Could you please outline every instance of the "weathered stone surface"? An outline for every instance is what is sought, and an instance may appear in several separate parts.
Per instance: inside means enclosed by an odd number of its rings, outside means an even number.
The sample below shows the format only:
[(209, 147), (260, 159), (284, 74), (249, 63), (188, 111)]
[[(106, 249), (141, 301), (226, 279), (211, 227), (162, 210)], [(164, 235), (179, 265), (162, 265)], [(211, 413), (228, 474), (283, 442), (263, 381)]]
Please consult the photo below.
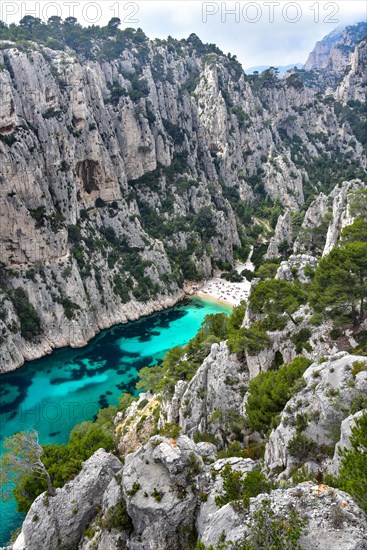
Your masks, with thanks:
[(178, 382), (172, 404), (163, 402), (160, 420), (161, 426), (166, 422), (178, 422), (184, 433), (192, 436), (196, 431), (205, 432), (209, 431), (221, 438), (220, 427), (221, 420), (214, 421), (210, 420), (214, 412), (218, 410), (224, 414), (231, 409), (241, 413), (242, 408), (243, 396), (241, 389), (245, 389), (248, 381), (248, 374), (247, 369), (243, 367), (235, 355), (231, 354), (226, 344), (222, 343), (212, 345), (210, 353), (189, 383)]
[(290, 470), (300, 464), (298, 459), (290, 454), (288, 447), (291, 440), (296, 436), (302, 424), (301, 434), (316, 444), (316, 448), (308, 458), (306, 450), (302, 462), (311, 458), (314, 463), (311, 467), (316, 469), (322, 465), (327, 466), (330, 461), (323, 450), (325, 446), (333, 449), (338, 440), (340, 426), (342, 422), (348, 415), (350, 407), (354, 399), (366, 394), (367, 388), (367, 371), (363, 371), (354, 376), (351, 371), (355, 361), (366, 361), (366, 357), (354, 356), (345, 352), (341, 352), (328, 358), (320, 364), (314, 363), (306, 370), (303, 376), (305, 387), (298, 392), (288, 402), (280, 416), (280, 422), (277, 428), (272, 431), (265, 449), (265, 466), (274, 472), (282, 471), (281, 478), (289, 476)]
[(335, 77), (342, 76), (347, 67), (350, 65), (351, 57), (355, 47), (359, 41), (367, 33), (367, 26), (364, 21), (356, 25), (347, 27), (344, 30), (339, 28), (335, 29), (320, 41), (317, 42), (313, 50), (310, 54), (304, 66), (305, 70), (318, 70), (322, 73), (331, 73)]
[(193, 531), (194, 525), (194, 515), (198, 499), (192, 490), (192, 484), (203, 469), (203, 461), (194, 444), (187, 436), (180, 436), (176, 440), (157, 436), (150, 439), (148, 443), (135, 453), (127, 455), (123, 472), (123, 489), (127, 504), (127, 509), (135, 527), (128, 547), (135, 550), (164, 550), (168, 548), (185, 548), (185, 542)]
[(367, 79), (365, 68), (367, 59), (367, 45), (366, 41), (361, 41), (357, 46), (352, 54), (350, 68), (347, 72), (344, 78), (338, 87), (335, 93), (335, 97), (345, 105), (348, 101), (355, 101), (364, 103), (366, 99)]
[[(227, 533), (232, 532), (233, 542), (240, 539), (244, 532), (241, 527), (241, 523), (237, 514), (235, 514), (232, 507), (227, 505), (219, 509), (215, 502), (215, 497), (221, 495), (223, 488), (223, 484), (222, 473), (225, 466), (230, 463), (232, 471), (240, 472), (245, 476), (248, 472), (252, 471), (256, 468), (256, 464), (253, 460), (235, 457), (227, 459), (222, 459), (218, 460), (211, 465), (201, 481), (202, 485), (202, 490), (207, 497), (205, 501), (201, 503), (196, 522), (197, 530), (200, 539), (206, 544), (216, 543), (223, 529)], [(227, 528), (224, 527), (227, 522)]]
[[(256, 89), (229, 58), (220, 54), (203, 55), (189, 42), (178, 50), (165, 44), (147, 40), (147, 57), (144, 62), (133, 46), (125, 49), (118, 59), (101, 62), (79, 59), (67, 48), (61, 52), (34, 43), (29, 50), (12, 45), (0, 51), (2, 103), (0, 123), (1, 206), (1, 259), (8, 274), (7, 293), (0, 292), (0, 302), (5, 312), (1, 317), (0, 372), (6, 372), (64, 345), (82, 346), (102, 329), (172, 305), (182, 297), (182, 275), (167, 251), (177, 250), (186, 254), (193, 237), (199, 246), (189, 256), (199, 274), (210, 277), (213, 259), (233, 261), (233, 248), (240, 244), (239, 229), (243, 229), (226, 197), (232, 195), (251, 204), (258, 184), (272, 200), (278, 200), (290, 211), (295, 212), (304, 202), (303, 179), (307, 178), (308, 162), (298, 167), (288, 141), (297, 136), (310, 160), (334, 147), (344, 159), (366, 165), (365, 151), (348, 124), (341, 123), (331, 103), (322, 102), (316, 97), (317, 87), (295, 87), (281, 79), (272, 85)], [(41, 320), (43, 333), (38, 342), (28, 342), (19, 335), (19, 320), (11, 299), (12, 289), (19, 286), (24, 289)], [(111, 240), (112, 230), (124, 248), (144, 265), (144, 275), (155, 289), (150, 297), (139, 300), (130, 291), (141, 283), (126, 260), (116, 264)], [(210, 211), (212, 230), (205, 238), (189, 224), (181, 230), (152, 233), (146, 220), (156, 216), (158, 231), (165, 222), (168, 228), (202, 216)], [(139, 78), (146, 78), (147, 96), (134, 101), (130, 96), (132, 75)], [(290, 238), (289, 222), (278, 231), (268, 251), (273, 258), (281, 241)], [(360, 49), (352, 69), (357, 76), (363, 63), (363, 49), (359, 44)], [(120, 292), (117, 277), (129, 282), (127, 296)], [(353, 97), (361, 97), (351, 76), (342, 89), (354, 86)], [(149, 173), (154, 185), (136, 181)], [(72, 315), (65, 308), (65, 299), (75, 304)], [(128, 92), (115, 99), (112, 91), (123, 88)], [(162, 69), (157, 72), (156, 57), (162, 58)], [(67, 236), (75, 224), (81, 233)], [(154, 175), (156, 167), (170, 168)], [(196, 79), (195, 90), (190, 90), (191, 81)]]
[[(116, 428), (116, 434), (118, 442), (118, 449), (122, 456), (126, 454), (134, 451), (141, 446), (141, 444), (147, 441), (156, 428), (157, 423), (154, 416), (156, 412), (160, 407), (160, 401), (154, 396), (150, 392), (139, 394), (139, 399), (133, 402), (131, 406), (127, 409), (123, 418), (121, 413), (117, 413), (115, 420)], [(144, 406), (145, 401), (147, 401), (146, 405)]]
[(345, 182), (341, 185), (336, 187), (332, 192), (330, 196), (333, 197), (332, 218), (330, 222), (326, 238), (326, 242), (323, 253), (323, 256), (327, 255), (337, 243), (344, 227), (353, 223), (353, 217), (350, 211), (350, 203), (354, 200), (358, 199), (354, 192), (365, 188), (365, 184), (359, 180), (354, 180), (350, 182)]
[(292, 241), (292, 230), (291, 219), (289, 209), (283, 215), (279, 216), (275, 230), (274, 236), (271, 238), (268, 249), (264, 257), (266, 259), (278, 258), (280, 255), (279, 246), (284, 243), (291, 245)]
[(314, 270), (318, 262), (317, 258), (304, 254), (300, 254), (298, 255), (291, 255), (287, 260), (282, 262), (277, 271), (276, 277), (274, 278), (285, 280), (292, 282), (297, 279), (302, 283), (310, 282), (310, 278), (305, 274), (305, 268), (309, 267)]
[(116, 473), (122, 470), (122, 464), (115, 456), (100, 449), (85, 462), (82, 470), (75, 479), (68, 483), (62, 489), (57, 489), (55, 497), (47, 497), (45, 492), (37, 498), (32, 505), (23, 524), (22, 532), (14, 548), (21, 547), (23, 543), (26, 550), (58, 550), (64, 546), (77, 546), (85, 529), (95, 517), (102, 502), (103, 493)]
[(333, 475), (337, 475), (341, 464), (342, 458), (341, 452), (345, 450), (351, 449), (351, 443), (352, 429), (356, 426), (356, 421), (360, 419), (363, 415), (367, 414), (367, 410), (365, 409), (360, 411), (345, 418), (341, 424), (340, 433), (340, 438), (338, 442), (335, 447), (334, 455), (331, 466), (330, 465), (330, 470)]
[[(315, 485), (311, 482), (305, 482), (291, 488), (274, 490), (269, 494), (262, 494), (250, 499), (250, 508), (242, 512), (228, 504), (222, 507), (213, 514), (204, 531), (199, 533), (199, 539), (207, 545), (216, 545), (220, 539), (220, 535), (224, 532), (227, 541), (232, 541), (228, 548), (235, 550), (242, 544), (251, 537), (251, 533), (256, 529), (256, 514), (262, 507), (264, 500), (269, 502), (271, 510), (274, 514), (271, 521), (278, 520), (284, 520), (292, 510), (296, 511), (305, 522), (305, 531), (302, 535), (299, 542), (300, 546), (309, 550), (328, 550), (336, 548), (343, 550), (365, 550), (367, 546), (367, 529), (366, 516), (357, 506), (348, 494), (324, 485)], [(270, 525), (263, 525), (257, 528), (266, 529), (269, 537), (269, 544), (273, 544), (277, 541), (271, 539), (271, 530)]]

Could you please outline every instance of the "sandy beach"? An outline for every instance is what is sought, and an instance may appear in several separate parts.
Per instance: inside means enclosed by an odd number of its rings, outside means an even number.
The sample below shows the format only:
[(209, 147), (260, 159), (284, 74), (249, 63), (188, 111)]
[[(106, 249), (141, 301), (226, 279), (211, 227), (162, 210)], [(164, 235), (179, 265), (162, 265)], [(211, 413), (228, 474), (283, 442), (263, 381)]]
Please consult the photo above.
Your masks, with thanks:
[[(241, 282), (233, 283), (219, 277), (214, 277), (206, 282), (204, 286), (195, 294), (201, 297), (207, 298), (211, 298), (220, 302), (226, 303), (232, 306), (238, 306), (242, 300), (247, 300), (250, 292), (251, 283), (245, 279)], [(254, 270), (254, 266), (251, 261), (252, 249), (246, 263), (239, 263), (234, 267), (237, 272), (240, 273), (245, 269), (252, 271)]]
[(246, 280), (240, 283), (232, 283), (220, 278), (213, 278), (206, 282), (202, 288), (195, 295), (205, 298), (212, 298), (218, 301), (227, 303), (233, 306), (239, 305), (241, 301), (248, 299), (251, 283)]

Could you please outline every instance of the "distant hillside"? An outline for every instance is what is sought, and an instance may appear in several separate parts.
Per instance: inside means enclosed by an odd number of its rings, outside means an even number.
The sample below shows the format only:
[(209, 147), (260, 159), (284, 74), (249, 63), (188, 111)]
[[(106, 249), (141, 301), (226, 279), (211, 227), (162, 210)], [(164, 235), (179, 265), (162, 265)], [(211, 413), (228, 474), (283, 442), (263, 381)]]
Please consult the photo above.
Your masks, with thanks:
[(349, 26), (344, 29), (339, 28), (335, 29), (321, 40), (317, 42), (314, 48), (310, 54), (304, 66), (305, 70), (321, 70), (326, 69), (338, 73), (344, 72), (346, 65), (348, 65), (352, 54), (356, 45), (367, 33), (367, 22), (360, 22), (354, 25)]
[[(303, 67), (303, 63), (293, 63), (295, 64), (291, 64), (283, 66), (278, 66), (274, 67), (279, 70), (279, 76), (284, 76), (285, 72), (296, 67), (299, 69)], [(261, 65), (259, 66), (253, 66), (245, 69), (246, 74), (252, 74), (256, 72), (256, 71), (260, 73), (270, 68), (272, 66), (268, 65)]]

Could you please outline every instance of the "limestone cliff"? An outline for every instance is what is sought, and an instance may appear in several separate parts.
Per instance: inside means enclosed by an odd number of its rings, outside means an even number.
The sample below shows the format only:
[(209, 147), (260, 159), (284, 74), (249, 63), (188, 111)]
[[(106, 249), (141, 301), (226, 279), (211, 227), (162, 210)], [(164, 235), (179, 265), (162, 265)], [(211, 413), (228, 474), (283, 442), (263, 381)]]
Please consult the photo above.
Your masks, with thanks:
[(344, 29), (340, 28), (335, 29), (321, 40), (317, 42), (314, 48), (310, 54), (304, 66), (306, 70), (316, 70), (336, 73), (337, 75), (342, 74), (345, 69), (350, 63), (353, 52), (355, 47), (358, 43), (367, 33), (367, 23), (363, 22), (349, 26)]
[(0, 89), (2, 106), (0, 116), (1, 215), (0, 257), (0, 372), (8, 371), (61, 345), (82, 346), (101, 329), (170, 305), (183, 297), (184, 280), (202, 278), (210, 275), (213, 261), (233, 260), (234, 250), (241, 251), (249, 226), (241, 216), (238, 206), (277, 200), (291, 211), (297, 211), (309, 196), (317, 195), (324, 188), (313, 167), (323, 158), (337, 184), (345, 169), (365, 167), (365, 153), (352, 125), (341, 117), (331, 102), (293, 75), (283, 80), (270, 76), (246, 77), (236, 59), (222, 54), (217, 47), (202, 44), (194, 34), (186, 40), (151, 41), (140, 31), (127, 36), (119, 54), (101, 55), (107, 43), (97, 43), (89, 59), (66, 46), (60, 49), (32, 41), (21, 43), (3, 41), (0, 52)]

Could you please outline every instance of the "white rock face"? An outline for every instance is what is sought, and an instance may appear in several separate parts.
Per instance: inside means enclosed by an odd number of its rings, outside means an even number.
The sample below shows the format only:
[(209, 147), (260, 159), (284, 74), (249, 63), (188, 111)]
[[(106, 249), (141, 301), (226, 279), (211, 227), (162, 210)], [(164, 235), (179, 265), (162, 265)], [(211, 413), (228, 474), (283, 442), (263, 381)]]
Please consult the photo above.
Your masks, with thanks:
[[(230, 503), (218, 508), (214, 498), (223, 492), (222, 472), (226, 464), (230, 464), (233, 471), (241, 472), (244, 477), (257, 466), (251, 459), (233, 458), (219, 460), (209, 466), (204, 466), (194, 444), (184, 435), (174, 441), (155, 436), (139, 452), (128, 455), (123, 471), (118, 460), (102, 450), (97, 451), (85, 464), (82, 472), (57, 493), (46, 507), (43, 495), (35, 501), (24, 523), (22, 533), (9, 550), (46, 550), (56, 548), (76, 548), (80, 550), (110, 550), (121, 547), (133, 550), (180, 548), (188, 548), (195, 528), (199, 540), (206, 545), (216, 545), (224, 532), (232, 550), (242, 547), (258, 527), (257, 515), (266, 500), (273, 515), (272, 520), (284, 520), (293, 509), (306, 526), (300, 540), (301, 547), (313, 550), (329, 550), (334, 547), (343, 550), (366, 550), (367, 530), (366, 517), (349, 495), (337, 489), (306, 482), (291, 488), (274, 490), (251, 499), (248, 511)], [(125, 498), (133, 528), (126, 533), (123, 528), (110, 527), (106, 522), (109, 515)], [(193, 484), (205, 494), (206, 498), (199, 499), (191, 490)], [(83, 515), (78, 511), (69, 515), (69, 507), (83, 504)], [(82, 535), (87, 526), (92, 538)], [(34, 532), (31, 537), (27, 532), (28, 526), (32, 526)], [(44, 512), (37, 520), (30, 519), (37, 513)], [(99, 514), (95, 521), (97, 508), (102, 504)], [(194, 464), (193, 456), (197, 462), (194, 470), (189, 470)], [(271, 536), (272, 531), (270, 525), (266, 535)], [(86, 496), (86, 488), (89, 497), (81, 502), (81, 498)], [(54, 508), (57, 501), (62, 506)], [(84, 524), (78, 524), (82, 517)], [(77, 494), (82, 487), (82, 495)], [(91, 490), (96, 493), (91, 497)], [(122, 488), (120, 484), (122, 473)]]
[(367, 45), (366, 41), (362, 41), (357, 46), (352, 55), (350, 69), (347, 73), (334, 94), (337, 100), (345, 104), (349, 101), (357, 101), (362, 103), (366, 101), (367, 79), (365, 68), (367, 59)]
[(266, 259), (271, 259), (280, 257), (279, 247), (282, 243), (286, 242), (290, 245), (292, 242), (292, 230), (291, 219), (289, 209), (284, 214), (279, 216), (275, 230), (274, 236), (271, 238), (268, 249), (264, 257)]
[(337, 76), (341, 76), (350, 63), (353, 51), (358, 42), (364, 37), (367, 31), (367, 26), (364, 21), (355, 25), (350, 26), (343, 29), (338, 28), (334, 30), (320, 41), (317, 42), (313, 50), (310, 54), (304, 68), (307, 70), (318, 70), (322, 73), (331, 73)]
[[(34, 359), (65, 345), (82, 346), (102, 329), (171, 305), (182, 296), (182, 269), (190, 262), (204, 276), (211, 275), (211, 259), (233, 261), (233, 248), (240, 244), (238, 223), (233, 209), (226, 197), (233, 194), (249, 204), (254, 198), (256, 185), (274, 200), (278, 199), (292, 213), (304, 203), (303, 181), (313, 160), (332, 145), (340, 155), (366, 166), (365, 152), (348, 124), (341, 125), (333, 106), (318, 99), (316, 89), (305, 86), (297, 88), (282, 80), (258, 90), (227, 57), (216, 53), (204, 55), (188, 43), (180, 51), (157, 42), (147, 41), (147, 59), (144, 63), (134, 47), (127, 47), (117, 59), (101, 63), (91, 60), (81, 62), (70, 50), (56, 51), (37, 44), (21, 51), (14, 45), (0, 51), (0, 82), (2, 106), (0, 117), (0, 202), (2, 206), (0, 256), (6, 278), (6, 291), (0, 290), (1, 317), (0, 372), (12, 370), (27, 360)], [(30, 342), (21, 337), (19, 319), (11, 297), (15, 287), (23, 288), (40, 318), (42, 333), (37, 341)], [(297, 138), (310, 159), (303, 167), (297, 166), (290, 142)], [(273, 258), (281, 241), (291, 239), (288, 224), (281, 226), (268, 254)], [(134, 78), (146, 78), (146, 95), (136, 100), (132, 91)], [(150, 296), (133, 297), (132, 288), (138, 295), (142, 276), (149, 281)], [(185, 265), (179, 268), (172, 258), (172, 250), (185, 256)], [(200, 219), (210, 213), (212, 221), (200, 230)], [(139, 277), (132, 264), (144, 264), (144, 273)], [(162, 61), (162, 75), (157, 75), (157, 55)], [(115, 259), (127, 246), (129, 258)], [(194, 233), (191, 221), (197, 221), (199, 230)], [(112, 230), (119, 244), (113, 246)], [(191, 254), (193, 240), (199, 244)], [(344, 84), (345, 89), (353, 85), (351, 80)], [(75, 306), (72, 312), (67, 309), (70, 302)]]
[(127, 509), (133, 523), (134, 531), (128, 547), (135, 550), (150, 550), (172, 548), (177, 548), (185, 544), (185, 540), (192, 533), (194, 522), (194, 514), (196, 506), (196, 496), (193, 492), (191, 485), (202, 470), (203, 463), (194, 443), (187, 436), (180, 436), (175, 440), (156, 436), (138, 451), (126, 457), (122, 480), (124, 493), (127, 503)]
[(333, 198), (332, 217), (327, 233), (326, 242), (323, 253), (323, 256), (327, 255), (336, 245), (344, 227), (353, 223), (353, 218), (350, 211), (350, 202), (357, 199), (353, 192), (360, 190), (365, 188), (365, 184), (359, 180), (355, 180), (350, 182), (345, 182), (340, 186), (336, 187), (331, 194)]
[(302, 283), (305, 283), (310, 281), (309, 277), (305, 273), (305, 268), (309, 267), (313, 270), (317, 265), (318, 261), (315, 257), (303, 254), (297, 255), (291, 255), (286, 261), (282, 261), (279, 267), (275, 278), (285, 280), (291, 282), (297, 279)]
[[(235, 549), (249, 539), (256, 524), (255, 514), (261, 509), (264, 500), (269, 502), (271, 512), (275, 514), (270, 521), (283, 520), (287, 517), (291, 510), (295, 510), (305, 522), (305, 530), (299, 541), (300, 546), (309, 550), (327, 550), (339, 548), (341, 550), (365, 550), (367, 546), (367, 531), (366, 516), (356, 505), (348, 494), (324, 485), (315, 485), (309, 481), (291, 488), (274, 490), (269, 495), (263, 494), (251, 499), (248, 512), (239, 513), (234, 511), (230, 504), (223, 507), (217, 512), (217, 522), (205, 534), (205, 541), (213, 545), (217, 543), (221, 533), (220, 529), (225, 530), (226, 540), (236, 541), (231, 548)], [(260, 532), (269, 537), (268, 545), (276, 543), (276, 539), (271, 537), (272, 533), (269, 520), (269, 524), (260, 526)]]
[(341, 424), (340, 439), (336, 445), (333, 459), (332, 464), (330, 470), (333, 475), (338, 475), (339, 468), (341, 464), (342, 458), (341, 452), (345, 450), (351, 449), (351, 441), (352, 431), (356, 424), (356, 421), (366, 414), (367, 414), (367, 409), (358, 412), (345, 418)]
[(211, 465), (206, 473), (202, 482), (207, 499), (201, 503), (197, 517), (196, 524), (199, 539), (207, 545), (216, 544), (223, 530), (227, 533), (232, 533), (231, 539), (234, 543), (240, 540), (245, 532), (241, 518), (234, 511), (231, 505), (226, 505), (220, 508), (215, 503), (215, 498), (223, 493), (223, 482), (222, 473), (225, 466), (229, 463), (233, 472), (240, 472), (245, 476), (248, 472), (252, 471), (256, 468), (256, 464), (253, 460), (234, 457), (231, 458), (218, 460)]
[(179, 381), (176, 386), (172, 402), (163, 402), (160, 422), (162, 426), (166, 422), (178, 422), (185, 434), (192, 435), (197, 431), (214, 433), (220, 438), (220, 428), (221, 420), (211, 421), (212, 414), (218, 410), (224, 414), (231, 409), (238, 412), (242, 410), (243, 395), (240, 388), (245, 389), (248, 381), (248, 373), (243, 368), (236, 356), (231, 354), (225, 342), (218, 344), (213, 344), (210, 353), (190, 382)]
[(55, 497), (49, 497), (44, 493), (37, 497), (31, 507), (23, 524), (22, 532), (12, 549), (19, 548), (26, 550), (58, 550), (64, 546), (76, 547), (80, 540), (84, 530), (97, 515), (98, 508), (102, 503), (102, 496), (114, 475), (121, 470), (122, 464), (114, 455), (107, 453), (102, 449), (100, 449), (84, 463), (82, 470), (75, 479), (68, 483), (62, 489), (57, 489)]
[(366, 361), (366, 357), (350, 355), (344, 351), (328, 358), (322, 364), (314, 363), (308, 368), (302, 376), (306, 386), (289, 400), (280, 416), (280, 423), (277, 428), (272, 431), (265, 449), (265, 466), (275, 473), (281, 471), (281, 477), (288, 477), (291, 469), (299, 464), (297, 458), (291, 455), (288, 446), (291, 440), (299, 433), (315, 444), (317, 448), (312, 450), (309, 457), (305, 449), (302, 461), (313, 460), (316, 470), (321, 464), (326, 465), (328, 460), (324, 450), (325, 446), (333, 449), (339, 438), (339, 432), (342, 421), (348, 416), (348, 412), (354, 399), (364, 395), (367, 391), (367, 371), (360, 372), (354, 377), (352, 370), (354, 362)]

